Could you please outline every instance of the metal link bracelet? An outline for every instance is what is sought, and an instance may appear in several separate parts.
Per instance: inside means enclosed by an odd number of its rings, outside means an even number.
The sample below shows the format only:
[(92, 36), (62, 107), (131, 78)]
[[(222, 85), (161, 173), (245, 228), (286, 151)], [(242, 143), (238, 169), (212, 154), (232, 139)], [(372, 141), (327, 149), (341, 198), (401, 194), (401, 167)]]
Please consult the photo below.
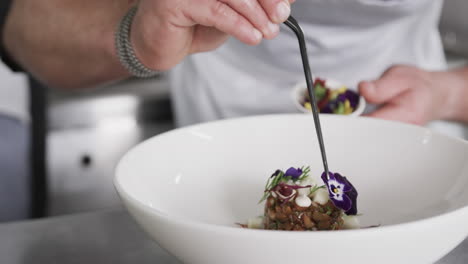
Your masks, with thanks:
[(115, 36), (115, 43), (117, 55), (123, 67), (125, 67), (132, 76), (143, 78), (147, 78), (155, 76), (162, 72), (152, 70), (141, 63), (141, 62), (136, 56), (132, 46), (130, 38), (131, 30), (131, 26), (137, 10), (136, 6), (130, 9), (122, 19), (118, 26)]

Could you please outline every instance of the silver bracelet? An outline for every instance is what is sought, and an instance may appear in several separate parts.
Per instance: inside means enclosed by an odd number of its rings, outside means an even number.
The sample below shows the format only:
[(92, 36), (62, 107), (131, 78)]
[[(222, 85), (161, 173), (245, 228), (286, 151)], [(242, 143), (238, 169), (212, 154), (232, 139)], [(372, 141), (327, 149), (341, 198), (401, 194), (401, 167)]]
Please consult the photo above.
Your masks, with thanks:
[(123, 67), (125, 67), (130, 74), (136, 77), (145, 78), (152, 77), (160, 73), (159, 71), (155, 71), (149, 68), (142, 64), (140, 60), (136, 56), (132, 46), (130, 38), (131, 30), (131, 26), (135, 15), (137, 11), (137, 6), (132, 7), (122, 19), (118, 26), (115, 36), (115, 43), (117, 55)]

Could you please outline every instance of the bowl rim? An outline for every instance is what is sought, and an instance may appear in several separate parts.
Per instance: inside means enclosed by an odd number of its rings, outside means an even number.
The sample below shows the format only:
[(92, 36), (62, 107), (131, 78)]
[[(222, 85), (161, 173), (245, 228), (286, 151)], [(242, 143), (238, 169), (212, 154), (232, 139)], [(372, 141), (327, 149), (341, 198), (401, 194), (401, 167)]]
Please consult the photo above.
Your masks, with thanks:
[[(129, 210), (125, 202), (125, 199), (140, 209), (156, 217), (184, 226), (191, 226), (195, 228), (220, 232), (231, 232), (235, 230), (237, 232), (254, 232), (258, 234), (272, 234), (290, 236), (294, 234), (300, 236), (312, 234), (319, 236), (332, 236), (343, 233), (355, 235), (356, 234), (372, 234), (376, 232), (392, 232), (424, 224), (430, 224), (430, 222), (441, 221), (447, 218), (450, 218), (468, 211), (468, 204), (448, 212), (416, 220), (395, 224), (380, 226), (376, 228), (368, 228), (341, 230), (327, 231), (287, 232), (280, 230), (253, 229), (219, 224), (212, 224), (190, 219), (181, 221), (179, 218), (163, 212), (146, 204), (128, 193), (122, 185), (120, 181), (121, 175), (119, 172), (122, 165), (127, 158), (139, 149), (141, 145), (147, 144), (154, 139), (169, 136), (180, 131), (191, 129), (195, 129), (217, 123), (228, 123), (251, 119), (260, 118), (264, 119), (269, 118), (277, 118), (291, 116), (303, 116), (303, 114), (297, 113), (282, 113), (278, 114), (258, 115), (211, 121), (187, 126), (174, 129), (160, 134), (150, 138), (140, 143), (129, 150), (119, 161), (114, 171), (114, 176), (113, 183), (118, 195), (123, 199), (128, 212)], [(391, 120), (387, 120), (364, 116), (360, 116), (356, 118), (370, 120), (373, 122), (390, 123), (412, 128), (421, 129), (441, 137), (458, 142), (468, 148), (468, 141), (463, 139), (446, 135), (440, 132), (416, 125)], [(338, 119), (347, 118), (346, 116), (336, 115), (326, 115), (328, 119)]]
[[(300, 81), (295, 84), (292, 89), (291, 93), (291, 97), (296, 108), (303, 113), (311, 113), (311, 111), (305, 108), (300, 102), (303, 92), (307, 89), (307, 85), (305, 81)], [(359, 97), (358, 107), (354, 111), (348, 115), (342, 115), (349, 117), (355, 117), (363, 115), (367, 103), (365, 99), (362, 95), (358, 93)], [(338, 86), (345, 86), (344, 84), (334, 79), (328, 78), (324, 79), (326, 84), (337, 87)], [(327, 87), (333, 90), (340, 88)], [(329, 115), (336, 115), (334, 114), (326, 114)]]

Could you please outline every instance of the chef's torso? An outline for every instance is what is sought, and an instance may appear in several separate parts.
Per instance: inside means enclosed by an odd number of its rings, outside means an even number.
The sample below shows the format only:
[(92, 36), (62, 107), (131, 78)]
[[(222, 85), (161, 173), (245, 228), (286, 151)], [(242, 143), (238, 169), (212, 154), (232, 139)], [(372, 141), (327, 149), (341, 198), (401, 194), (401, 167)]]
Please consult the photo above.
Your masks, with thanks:
[[(396, 64), (410, 64), (429, 70), (445, 70), (446, 66), (443, 50), (438, 30), (439, 18), (443, 2), (438, 0), (297, 0), (292, 7), (292, 15), (298, 20), (306, 35), (309, 59), (313, 74), (323, 78), (333, 78), (351, 87), (355, 87), (359, 81), (377, 78), (390, 66)], [(301, 61), (296, 36), (287, 28), (282, 26), (280, 35), (273, 40), (265, 40), (258, 46), (248, 46), (232, 38), (217, 51), (191, 55), (171, 72), (172, 92), (177, 122), (180, 126), (206, 121), (239, 116), (297, 111), (291, 98), (291, 89), (294, 84), (304, 79)]]

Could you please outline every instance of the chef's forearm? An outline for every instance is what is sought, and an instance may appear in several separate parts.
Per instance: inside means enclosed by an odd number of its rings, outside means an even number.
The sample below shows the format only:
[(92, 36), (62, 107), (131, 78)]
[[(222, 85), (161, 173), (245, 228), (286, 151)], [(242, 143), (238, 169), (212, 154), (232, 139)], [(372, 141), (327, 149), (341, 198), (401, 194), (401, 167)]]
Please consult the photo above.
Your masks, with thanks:
[(440, 84), (441, 89), (445, 90), (447, 94), (449, 99), (445, 105), (440, 106), (442, 110), (446, 112), (445, 117), (446, 119), (468, 123), (468, 67), (458, 69), (443, 73), (439, 73), (440, 79), (439, 86)]
[(128, 0), (49, 0), (45, 1), (31, 0), (14, 0), (4, 30), (4, 46), (17, 63), (40, 80), (53, 87), (64, 88), (76, 88), (93, 86), (128, 77), (127, 73), (118, 61), (114, 46), (114, 32), (119, 21), (131, 5)]

